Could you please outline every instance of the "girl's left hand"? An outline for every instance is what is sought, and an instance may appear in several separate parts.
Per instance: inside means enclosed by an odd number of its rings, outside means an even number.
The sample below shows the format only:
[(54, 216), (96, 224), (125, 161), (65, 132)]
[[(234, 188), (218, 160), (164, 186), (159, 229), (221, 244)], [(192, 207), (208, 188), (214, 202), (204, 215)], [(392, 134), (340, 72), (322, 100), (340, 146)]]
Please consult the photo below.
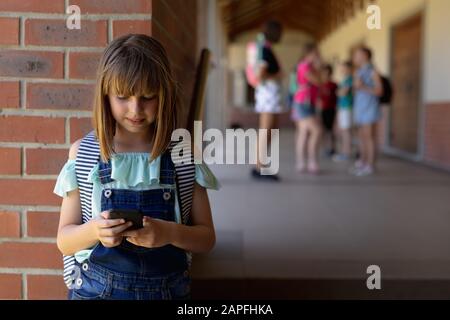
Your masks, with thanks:
[(143, 228), (136, 230), (127, 231), (123, 232), (123, 236), (126, 240), (135, 245), (150, 248), (162, 247), (171, 243), (170, 236), (170, 224), (172, 223), (166, 221), (157, 219), (153, 219), (149, 217), (144, 217), (143, 222)]

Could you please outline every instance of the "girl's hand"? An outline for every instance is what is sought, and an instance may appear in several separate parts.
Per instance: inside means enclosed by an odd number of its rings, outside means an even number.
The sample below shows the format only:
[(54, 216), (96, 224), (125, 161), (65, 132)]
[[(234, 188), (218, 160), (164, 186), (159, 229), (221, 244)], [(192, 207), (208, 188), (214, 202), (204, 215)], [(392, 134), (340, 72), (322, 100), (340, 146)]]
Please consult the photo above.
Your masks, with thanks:
[(173, 223), (158, 219), (153, 219), (149, 217), (145, 216), (143, 220), (143, 228), (136, 230), (125, 231), (123, 235), (126, 239), (126, 240), (135, 245), (150, 248), (162, 247), (171, 243), (170, 228)]
[(101, 242), (103, 246), (108, 248), (118, 246), (122, 242), (123, 238), (122, 234), (126, 229), (132, 225), (132, 222), (127, 222), (123, 219), (109, 219), (109, 211), (103, 211), (99, 217), (95, 219), (91, 220), (96, 238)]

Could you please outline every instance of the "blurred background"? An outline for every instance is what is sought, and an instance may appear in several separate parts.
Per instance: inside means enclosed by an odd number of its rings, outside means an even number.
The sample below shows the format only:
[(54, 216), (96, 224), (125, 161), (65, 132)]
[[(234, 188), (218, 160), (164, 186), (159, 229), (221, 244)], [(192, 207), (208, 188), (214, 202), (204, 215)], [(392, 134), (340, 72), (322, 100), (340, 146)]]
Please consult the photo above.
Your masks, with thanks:
[[(171, 59), (177, 79), (182, 86), (185, 104), (181, 118), (187, 121), (200, 49), (209, 48), (212, 54), (205, 95), (203, 128), (258, 128), (258, 116), (254, 111), (254, 91), (245, 78), (247, 44), (255, 39), (266, 21), (275, 19), (283, 25), (283, 36), (273, 49), (285, 74), (282, 82), (287, 93), (289, 72), (296, 67), (305, 44), (312, 41), (317, 43), (324, 61), (335, 67), (349, 59), (354, 48), (364, 45), (372, 49), (375, 68), (391, 82), (394, 92), (391, 103), (382, 107), (383, 115), (378, 127), (378, 146), (381, 153), (376, 175), (362, 178), (349, 175), (347, 165), (334, 162), (321, 151), (322, 175), (300, 175), (295, 172), (295, 130), (288, 111), (282, 114), (280, 124), (280, 183), (269, 183), (251, 179), (249, 165), (211, 165), (222, 186), (222, 190), (209, 192), (217, 234), (217, 245), (211, 254), (196, 256), (193, 266), (193, 298), (333, 299), (338, 298), (450, 298), (450, 107), (450, 41), (447, 34), (450, 27), (450, 1), (444, 0), (151, 0), (0, 0), (0, 207), (0, 299), (65, 299), (66, 291), (62, 278), (62, 262), (55, 240), (59, 214), (60, 199), (52, 193), (56, 177), (66, 160), (70, 144), (91, 130), (90, 114), (96, 66), (103, 49), (112, 39), (127, 33), (143, 33), (151, 35), (163, 43)], [(367, 268), (372, 264), (381, 268), (382, 290), (367, 290)], [(66, 10), (72, 4), (81, 8), (81, 30), (68, 30)], [(381, 29), (371, 30), (367, 27), (368, 5), (378, 5), (381, 15)], [(337, 71), (334, 76), (336, 83), (340, 80)]]

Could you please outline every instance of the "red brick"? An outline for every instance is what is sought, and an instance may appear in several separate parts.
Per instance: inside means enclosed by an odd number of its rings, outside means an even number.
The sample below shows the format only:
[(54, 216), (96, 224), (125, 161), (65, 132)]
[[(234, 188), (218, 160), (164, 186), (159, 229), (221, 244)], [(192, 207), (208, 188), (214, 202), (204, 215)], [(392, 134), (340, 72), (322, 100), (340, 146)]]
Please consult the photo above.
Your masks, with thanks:
[(50, 205), (57, 206), (61, 204), (61, 198), (54, 194), (53, 191), (55, 184), (55, 180), (19, 179), (0, 179), (0, 203), (6, 205)]
[(64, 164), (68, 158), (68, 149), (46, 149), (41, 148), (37, 149), (26, 149), (26, 174), (58, 174)]
[[(177, 56), (181, 53), (192, 55), (195, 57), (197, 52), (196, 47), (196, 8), (195, 3), (191, 3), (191, 5), (186, 6), (187, 1), (155, 1), (153, 9), (152, 18), (153, 21), (157, 21), (157, 24), (163, 28), (162, 32), (170, 35), (171, 41), (176, 41), (178, 45), (176, 50), (171, 52)], [(156, 36), (157, 32), (152, 33)], [(179, 28), (180, 24), (183, 28)]]
[(27, 275), (27, 279), (28, 299), (35, 300), (63, 300), (67, 299), (68, 290), (63, 280), (62, 276), (46, 275)]
[(0, 0), (0, 12), (29, 12), (52, 13), (65, 13), (64, 0), (4, 0)]
[(450, 102), (448, 103), (436, 103), (427, 105), (426, 109), (425, 138), (425, 160), (450, 168), (450, 125), (449, 127), (450, 120)]
[(2, 35), (0, 38), (0, 45), (18, 45), (19, 43), (19, 18), (0, 18), (0, 30), (2, 30)]
[(88, 133), (93, 130), (92, 123), (92, 119), (90, 118), (71, 118), (70, 121), (70, 143), (72, 143), (79, 139), (83, 137)]
[(25, 23), (25, 44), (28, 45), (66, 46), (103, 47), (107, 44), (107, 24), (106, 20), (98, 21), (81, 20), (81, 30), (71, 30), (66, 27), (66, 20), (46, 19), (28, 19)]
[(24, 51), (14, 50), (4, 50), (0, 56), (0, 76), (25, 77), (54, 78), (63, 78), (63, 52)]
[(58, 228), (59, 220), (59, 212), (27, 212), (27, 235), (31, 237), (56, 237)]
[(0, 267), (27, 268), (39, 268), (58, 269), (62, 269), (62, 263), (61, 254), (57, 248), (56, 243), (41, 243), (19, 242), (4, 242), (0, 244)]
[(118, 20), (113, 22), (113, 37), (115, 38), (127, 34), (134, 33), (152, 35), (151, 28), (151, 20)]
[(19, 274), (0, 274), (0, 299), (21, 299), (22, 297), (22, 276)]
[(65, 120), (62, 118), (54, 118), (26, 116), (0, 116), (0, 141), (5, 142), (17, 142), (52, 143), (65, 143), (65, 130), (64, 126)]
[(21, 236), (20, 231), (20, 213), (18, 212), (0, 211), (0, 237), (17, 237), (19, 238)]
[(71, 52), (69, 58), (69, 77), (75, 79), (96, 79), (96, 74), (97, 68), (101, 57), (101, 53), (89, 52)]
[(36, 109), (47, 109), (70, 110), (91, 110), (91, 103), (94, 93), (94, 86), (86, 84), (65, 84), (43, 83), (29, 83), (27, 89), (27, 108)]
[(140, 13), (144, 14), (152, 12), (152, 0), (98, 0), (94, 1), (90, 0), (70, 0), (70, 5), (77, 5), (80, 7), (82, 14), (125, 14)]
[(21, 148), (0, 148), (0, 174), (13, 175), (20, 175), (22, 170), (21, 169)]
[(20, 104), (20, 84), (19, 80), (14, 82), (0, 82), (0, 96), (2, 97), (0, 101), (0, 109), (3, 108), (18, 108)]

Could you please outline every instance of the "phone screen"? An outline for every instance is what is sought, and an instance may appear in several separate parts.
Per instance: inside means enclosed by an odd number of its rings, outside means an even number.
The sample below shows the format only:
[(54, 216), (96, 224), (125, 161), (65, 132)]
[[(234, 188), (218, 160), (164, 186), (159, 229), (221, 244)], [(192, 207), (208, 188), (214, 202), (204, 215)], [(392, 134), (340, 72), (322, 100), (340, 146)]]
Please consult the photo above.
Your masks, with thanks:
[(124, 219), (126, 222), (131, 221), (133, 224), (126, 230), (132, 230), (139, 229), (143, 227), (143, 214), (139, 210), (117, 209), (112, 209), (110, 212), (110, 218), (113, 219)]

